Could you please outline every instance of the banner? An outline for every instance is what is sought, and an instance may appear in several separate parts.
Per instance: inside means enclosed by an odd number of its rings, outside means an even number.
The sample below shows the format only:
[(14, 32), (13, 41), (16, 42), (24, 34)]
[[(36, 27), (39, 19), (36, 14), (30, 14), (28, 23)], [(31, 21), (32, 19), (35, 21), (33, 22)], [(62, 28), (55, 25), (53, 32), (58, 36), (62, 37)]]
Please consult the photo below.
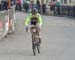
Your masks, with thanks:
[(0, 22), (0, 32), (4, 31), (3, 30), (3, 25), (1, 20)]

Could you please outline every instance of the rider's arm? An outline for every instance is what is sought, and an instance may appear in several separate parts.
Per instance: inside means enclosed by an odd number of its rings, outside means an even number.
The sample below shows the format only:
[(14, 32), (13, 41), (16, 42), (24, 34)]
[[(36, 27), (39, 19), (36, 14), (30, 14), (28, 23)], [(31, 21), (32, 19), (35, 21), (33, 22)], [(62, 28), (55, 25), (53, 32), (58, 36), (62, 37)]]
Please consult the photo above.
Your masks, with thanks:
[(39, 15), (39, 22), (41, 26), (42, 24), (42, 18), (40, 14)]
[(25, 24), (27, 27), (30, 21), (30, 15), (26, 18), (25, 23)]

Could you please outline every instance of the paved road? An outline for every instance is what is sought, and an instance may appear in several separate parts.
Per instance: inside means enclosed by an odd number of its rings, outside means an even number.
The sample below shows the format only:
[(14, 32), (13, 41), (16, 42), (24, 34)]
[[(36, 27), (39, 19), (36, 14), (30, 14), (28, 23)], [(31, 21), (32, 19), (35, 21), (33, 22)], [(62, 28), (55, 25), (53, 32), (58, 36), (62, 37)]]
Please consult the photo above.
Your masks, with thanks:
[(26, 33), (25, 31), (24, 20), (28, 15), (28, 14), (17, 12), (16, 15), (17, 19), (16, 23), (17, 21), (16, 25), (16, 29), (15, 33), (14, 33), (6, 38), (2, 41), (0, 41), (0, 60), (75, 60), (75, 20), (73, 19), (71, 19), (63, 17), (45, 16), (42, 16), (43, 20), (42, 33), (41, 31), (42, 39), (41, 52), (42, 53), (34, 57), (32, 51), (31, 40), (31, 36), (30, 32)]

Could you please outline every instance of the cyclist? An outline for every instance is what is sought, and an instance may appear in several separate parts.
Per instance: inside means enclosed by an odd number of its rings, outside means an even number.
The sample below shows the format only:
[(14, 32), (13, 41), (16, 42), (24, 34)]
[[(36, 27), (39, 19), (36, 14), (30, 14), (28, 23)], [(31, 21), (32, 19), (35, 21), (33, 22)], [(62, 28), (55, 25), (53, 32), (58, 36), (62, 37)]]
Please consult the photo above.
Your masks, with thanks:
[[(41, 31), (42, 19), (41, 15), (38, 13), (36, 9), (32, 9), (31, 13), (29, 15), (25, 21), (26, 29), (28, 29), (28, 25), (30, 22), (30, 25), (35, 25), (37, 22), (39, 26), (38, 25), (38, 30), (39, 34), (38, 32), (39, 37), (38, 35), (39, 39), (39, 43), (41, 43), (40, 31)], [(33, 18), (37, 18), (37, 21), (33, 22), (32, 18), (33, 20)]]

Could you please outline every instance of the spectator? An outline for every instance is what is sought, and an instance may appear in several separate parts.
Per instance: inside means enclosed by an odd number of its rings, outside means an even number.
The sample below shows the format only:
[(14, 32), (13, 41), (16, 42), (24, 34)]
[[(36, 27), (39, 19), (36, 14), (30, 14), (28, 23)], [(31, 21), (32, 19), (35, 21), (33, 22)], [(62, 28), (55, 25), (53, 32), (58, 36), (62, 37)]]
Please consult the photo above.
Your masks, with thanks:
[(49, 2), (50, 10), (51, 11), (55, 14), (55, 2), (53, 1), (51, 2)]
[(11, 5), (13, 6), (15, 4), (15, 0), (11, 0)]
[(40, 2), (41, 1), (37, 0), (36, 4), (39, 14), (40, 12)]
[(11, 7), (11, 0), (7, 0), (8, 4), (8, 9), (12, 8)]
[(30, 10), (34, 9), (34, 2), (32, 0), (29, 5), (29, 10), (32, 11)]
[(46, 14), (46, 4), (43, 4), (42, 7), (42, 14)]
[(28, 3), (24, 3), (24, 8), (27, 13), (29, 8), (29, 7)]
[(57, 14), (60, 15), (60, 7), (61, 5), (59, 1), (58, 0), (56, 4), (57, 10)]
[(17, 9), (20, 10), (21, 10), (21, 0), (17, 0)]
[(8, 4), (7, 0), (2, 0), (1, 3), (1, 9), (3, 10), (7, 10)]
[(21, 0), (21, 5), (22, 11), (24, 8), (24, 6), (25, 0)]

